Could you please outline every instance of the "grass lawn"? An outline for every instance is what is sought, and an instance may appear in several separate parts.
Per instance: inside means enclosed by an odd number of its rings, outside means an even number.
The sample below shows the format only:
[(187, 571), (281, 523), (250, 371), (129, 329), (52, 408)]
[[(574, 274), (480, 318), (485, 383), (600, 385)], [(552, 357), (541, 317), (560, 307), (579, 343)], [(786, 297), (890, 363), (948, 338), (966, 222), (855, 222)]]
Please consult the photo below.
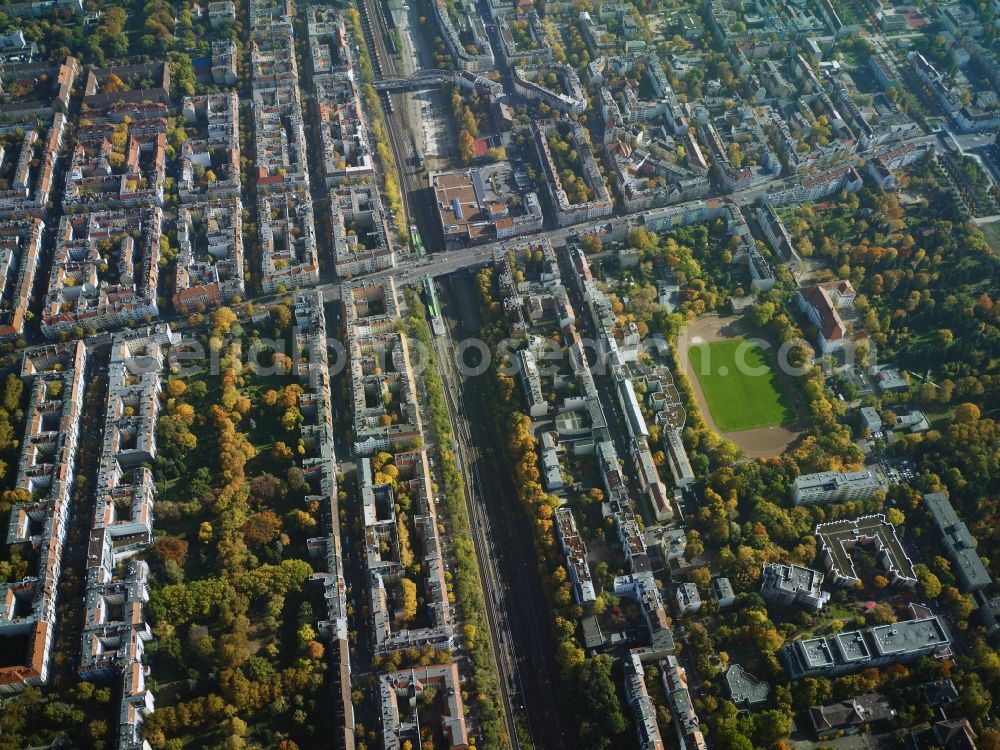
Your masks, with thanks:
[[(693, 346), (689, 354), (714, 422), (720, 431), (729, 432), (792, 423), (795, 419), (795, 413), (787, 393), (777, 374), (772, 368), (764, 351), (758, 346), (747, 346), (740, 350), (746, 339), (737, 338), (728, 340)], [(744, 363), (751, 372), (740, 372), (736, 361)]]
[(1000, 221), (996, 221), (988, 224), (983, 224), (979, 226), (983, 233), (987, 242), (996, 254), (1000, 254)]

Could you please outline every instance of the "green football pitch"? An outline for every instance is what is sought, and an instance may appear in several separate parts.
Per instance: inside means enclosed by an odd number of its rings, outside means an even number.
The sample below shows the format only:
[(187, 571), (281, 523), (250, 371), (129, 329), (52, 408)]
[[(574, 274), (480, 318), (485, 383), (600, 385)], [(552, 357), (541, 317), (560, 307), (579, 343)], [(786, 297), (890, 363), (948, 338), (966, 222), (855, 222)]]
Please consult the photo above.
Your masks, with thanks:
[(773, 368), (764, 350), (741, 337), (727, 340), (692, 346), (689, 351), (690, 363), (697, 377), (715, 425), (721, 432), (733, 432), (756, 428), (787, 424), (795, 422), (795, 413), (784, 385)]

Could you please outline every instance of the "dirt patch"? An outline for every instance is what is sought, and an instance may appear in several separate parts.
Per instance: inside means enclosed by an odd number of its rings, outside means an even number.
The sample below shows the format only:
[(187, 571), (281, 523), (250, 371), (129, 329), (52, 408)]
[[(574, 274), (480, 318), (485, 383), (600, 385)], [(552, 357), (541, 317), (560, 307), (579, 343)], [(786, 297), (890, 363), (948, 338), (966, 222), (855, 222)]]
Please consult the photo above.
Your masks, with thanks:
[(764, 427), (732, 432), (724, 432), (719, 430), (713, 419), (699, 381), (690, 359), (689, 350), (692, 345), (731, 339), (754, 333), (742, 318), (732, 317), (706, 316), (690, 323), (678, 339), (678, 344), (681, 363), (694, 391), (699, 408), (708, 426), (731, 441), (750, 458), (768, 457), (782, 454), (800, 438), (806, 429), (806, 422), (801, 405), (795, 397), (794, 385), (787, 381), (787, 375), (778, 372), (792, 398), (797, 417), (796, 424)]

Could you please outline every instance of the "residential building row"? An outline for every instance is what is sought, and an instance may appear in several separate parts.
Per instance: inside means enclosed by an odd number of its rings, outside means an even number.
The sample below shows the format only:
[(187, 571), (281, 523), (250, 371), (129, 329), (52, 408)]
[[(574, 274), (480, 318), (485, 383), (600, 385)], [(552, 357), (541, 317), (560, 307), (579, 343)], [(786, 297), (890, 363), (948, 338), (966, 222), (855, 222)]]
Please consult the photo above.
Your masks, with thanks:
[(661, 682), (667, 697), (679, 746), (683, 750), (707, 750), (708, 746), (701, 728), (701, 722), (694, 708), (689, 688), (686, 670), (674, 655), (668, 655), (659, 662)]
[(574, 592), (574, 597), (579, 605), (583, 605), (596, 599), (596, 594), (588, 563), (586, 545), (578, 531), (572, 511), (569, 507), (564, 506), (557, 509), (554, 513), (557, 537), (565, 559), (565, 563)]
[(331, 8), (311, 7), (308, 12), (308, 37), (312, 68), (312, 78), (325, 182), (331, 187), (350, 181), (371, 181), (374, 177), (374, 159), (368, 124), (363, 108), (349, 39), (342, 14)]
[[(987, 108), (973, 104), (962, 104), (960, 97), (956, 95), (955, 89), (947, 83), (944, 76), (919, 51), (910, 54), (910, 61), (917, 78), (931, 89), (942, 109), (961, 132), (965, 133), (994, 131), (1000, 127), (1000, 110)], [(992, 97), (993, 103), (997, 99)]]
[(29, 219), (0, 221), (0, 340), (6, 341), (20, 339), (24, 334), (25, 324), (42, 250), (44, 223), (39, 217)]
[(149, 569), (145, 561), (133, 559), (153, 540), (154, 481), (149, 466), (157, 455), (156, 430), (168, 346), (179, 338), (166, 326), (115, 334), (108, 369), (108, 388), (103, 435), (97, 471), (95, 509), (87, 550), (84, 614), (78, 671), (82, 679), (95, 680), (113, 677), (121, 679), (117, 745), (120, 750), (143, 750), (145, 741), (141, 731), (144, 720), (155, 708), (155, 697), (145, 682), (150, 669), (142, 662), (146, 645), (153, 636), (145, 617), (144, 606), (149, 597)]
[(632, 710), (634, 718), (639, 750), (661, 750), (665, 748), (656, 719), (656, 708), (651, 698), (647, 687), (642, 655), (640, 651), (632, 650), (622, 658), (626, 699)]
[(304, 421), (300, 428), (305, 452), (302, 457), (303, 474), (309, 488), (306, 501), (319, 503), (320, 512), (319, 527), (323, 536), (307, 539), (307, 548), (320, 569), (309, 577), (322, 587), (325, 610), (317, 625), (318, 632), (327, 641), (334, 703), (333, 743), (336, 750), (353, 750), (355, 746), (353, 705), (351, 695), (351, 670), (348, 615), (338, 501), (337, 468), (333, 423), (334, 418), (328, 357), (328, 344), (323, 295), (315, 290), (306, 290), (295, 294), (294, 313), (297, 328), (295, 346), (296, 353), (295, 372), (303, 390), (300, 402)]
[(0, 643), (8, 657), (0, 671), (0, 693), (9, 694), (47, 683), (56, 623), (58, 586), (67, 531), (85, 383), (86, 350), (82, 341), (31, 348), (24, 352), (20, 373), (27, 390), (26, 423), (13, 487), (26, 493), (29, 499), (12, 504), (5, 543), (31, 547), (31, 564), (20, 580), (1, 583), (3, 598), (0, 614)]
[(316, 284), (320, 278), (314, 218), (309, 191), (308, 156), (296, 58), (294, 23), (295, 13), (290, 0), (252, 0), (249, 10), (252, 102), (251, 107), (254, 131), (255, 159), (261, 262), (261, 287), (268, 294)]
[(921, 503), (930, 516), (937, 530), (940, 541), (948, 557), (952, 563), (952, 568), (961, 589), (968, 593), (979, 591), (986, 588), (992, 583), (992, 579), (977, 550), (978, 543), (965, 524), (959, 517), (947, 496), (941, 492), (924, 494)]

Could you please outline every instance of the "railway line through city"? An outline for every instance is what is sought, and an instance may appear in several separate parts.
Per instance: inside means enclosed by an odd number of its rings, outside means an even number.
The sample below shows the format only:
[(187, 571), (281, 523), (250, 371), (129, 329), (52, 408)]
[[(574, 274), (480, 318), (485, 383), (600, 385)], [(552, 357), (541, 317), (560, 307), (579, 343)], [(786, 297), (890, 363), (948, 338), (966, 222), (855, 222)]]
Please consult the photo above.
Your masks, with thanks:
[[(463, 468), (473, 481), (469, 482), (474, 536), (482, 567), (493, 579), (490, 584), (497, 596), (486, 604), (491, 617), (500, 623), (498, 629), (504, 633), (501, 651), (509, 651), (513, 664), (512, 674), (507, 676), (508, 688), (514, 687), (518, 710), (522, 712), (534, 747), (557, 749), (571, 747), (570, 731), (564, 724), (554, 653), (555, 645), (547, 624), (550, 618), (538, 571), (532, 524), (518, 504), (510, 470), (504, 466), (488, 410), (487, 374), (463, 377), (454, 366), (456, 348), (453, 343), (479, 331), (478, 311), (474, 302), (473, 276), (463, 271), (446, 278), (448, 293), (441, 296), (447, 336), (446, 356), (451, 360), (446, 369), (454, 375), (445, 384), (456, 425), (456, 432), (469, 448), (463, 451)], [(517, 681), (512, 687), (509, 682), (512, 675)]]

